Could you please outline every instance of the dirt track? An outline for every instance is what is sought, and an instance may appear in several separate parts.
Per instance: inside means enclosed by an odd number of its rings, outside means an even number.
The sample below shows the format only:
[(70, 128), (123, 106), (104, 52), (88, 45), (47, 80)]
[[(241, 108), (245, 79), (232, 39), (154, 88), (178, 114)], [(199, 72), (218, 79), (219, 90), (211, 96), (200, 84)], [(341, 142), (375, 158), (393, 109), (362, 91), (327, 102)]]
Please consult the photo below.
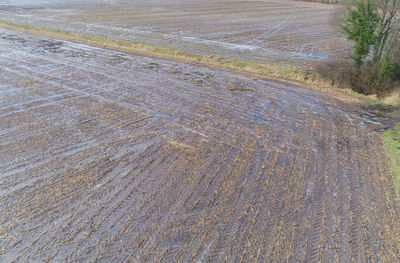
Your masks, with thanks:
[(42, 261), (99, 262), (177, 262), (205, 261), (216, 262), (395, 262), (399, 261), (399, 219), (392, 182), (382, 151), (378, 134), (369, 130), (362, 116), (362, 109), (308, 90), (280, 83), (179, 63), (123, 54), (85, 46), (0, 30), (0, 262)]

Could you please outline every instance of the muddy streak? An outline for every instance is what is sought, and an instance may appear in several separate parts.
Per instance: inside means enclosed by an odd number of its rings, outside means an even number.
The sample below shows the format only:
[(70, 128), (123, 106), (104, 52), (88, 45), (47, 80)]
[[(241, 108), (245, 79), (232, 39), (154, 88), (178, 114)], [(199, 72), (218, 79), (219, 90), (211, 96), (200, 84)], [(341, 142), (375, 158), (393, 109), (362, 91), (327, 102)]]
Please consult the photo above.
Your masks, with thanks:
[(1, 30), (0, 35), (0, 158), (0, 261), (11, 262), (51, 261), (146, 262), (236, 261), (281, 262), (396, 262), (399, 258), (399, 234), (398, 209), (394, 202), (395, 195), (378, 134), (371, 129), (370, 112), (309, 90), (236, 74), (168, 61), (124, 54), (87, 46)]

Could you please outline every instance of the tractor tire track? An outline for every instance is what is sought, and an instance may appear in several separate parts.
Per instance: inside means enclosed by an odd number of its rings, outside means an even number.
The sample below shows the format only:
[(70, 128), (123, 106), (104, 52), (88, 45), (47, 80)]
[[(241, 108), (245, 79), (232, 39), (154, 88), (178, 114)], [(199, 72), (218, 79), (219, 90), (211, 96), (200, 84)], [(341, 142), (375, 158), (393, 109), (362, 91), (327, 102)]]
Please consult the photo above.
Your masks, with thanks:
[(398, 208), (391, 178), (378, 134), (372, 130), (361, 106), (349, 104), (332, 97), (281, 82), (270, 81), (197, 66), (131, 55), (40, 37), (0, 30), (0, 70), (2, 77), (0, 84), (0, 243), (0, 261), (13, 262), (51, 261), (139, 262), (378, 262), (396, 262), (400, 259)]

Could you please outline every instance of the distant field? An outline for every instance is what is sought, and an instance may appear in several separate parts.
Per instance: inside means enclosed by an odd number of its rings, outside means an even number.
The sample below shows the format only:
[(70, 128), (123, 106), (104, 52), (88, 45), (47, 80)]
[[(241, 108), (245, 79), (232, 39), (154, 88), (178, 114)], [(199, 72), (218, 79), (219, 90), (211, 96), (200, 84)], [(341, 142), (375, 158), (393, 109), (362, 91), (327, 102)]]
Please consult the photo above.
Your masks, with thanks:
[(338, 37), (330, 24), (329, 18), (336, 7), (332, 5), (294, 1), (240, 1), (230, 0), (214, 1), (208, 0), (199, 2), (192, 0), (150, 1), (128, 0), (112, 1), (57, 1), (47, 5), (45, 1), (0, 1), (0, 16), (3, 20), (44, 26), (81, 33), (170, 47), (186, 51), (232, 58), (248, 61), (264, 63), (276, 63), (291, 64), (305, 68), (312, 68), (322, 62), (336, 59), (346, 53), (346, 41), (342, 37)]

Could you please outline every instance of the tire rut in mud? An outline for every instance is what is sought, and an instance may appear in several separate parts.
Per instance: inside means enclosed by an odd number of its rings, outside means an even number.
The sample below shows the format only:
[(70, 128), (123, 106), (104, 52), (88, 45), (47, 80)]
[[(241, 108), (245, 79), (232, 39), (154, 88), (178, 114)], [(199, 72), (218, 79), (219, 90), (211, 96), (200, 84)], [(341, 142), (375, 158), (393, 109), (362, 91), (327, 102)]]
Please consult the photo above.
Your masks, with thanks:
[[(396, 262), (399, 258), (399, 223), (394, 191), (378, 134), (370, 129), (359, 106), (347, 104), (315, 92), (284, 84), (191, 65), (124, 54), (66, 42), (58, 43), (48, 39), (0, 30), (0, 70), (2, 74), (0, 109), (0, 260), (11, 262), (38, 261), (81, 261), (116, 262), (122, 261), (175, 262), (205, 261), (312, 262)], [(57, 43), (57, 49), (42, 49), (45, 43)]]

